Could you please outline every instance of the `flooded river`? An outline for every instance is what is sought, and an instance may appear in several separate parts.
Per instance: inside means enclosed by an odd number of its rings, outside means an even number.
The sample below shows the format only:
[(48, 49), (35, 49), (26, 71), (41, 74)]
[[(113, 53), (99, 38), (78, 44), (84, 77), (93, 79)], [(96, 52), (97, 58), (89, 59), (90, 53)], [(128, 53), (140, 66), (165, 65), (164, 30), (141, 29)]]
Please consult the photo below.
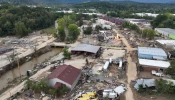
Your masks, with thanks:
[[(29, 70), (33, 69), (34, 65), (38, 63), (45, 62), (43, 61), (47, 60), (60, 52), (62, 50), (59, 48), (53, 48), (52, 50), (38, 57), (33, 59), (30, 61), (25, 63), (20, 66), (20, 71), (22, 75), (26, 75), (27, 70)], [(0, 77), (0, 90), (7, 86), (9, 84), (7, 84), (9, 80), (13, 80), (15, 78), (20, 76), (18, 68), (17, 67), (7, 72), (3, 75)]]

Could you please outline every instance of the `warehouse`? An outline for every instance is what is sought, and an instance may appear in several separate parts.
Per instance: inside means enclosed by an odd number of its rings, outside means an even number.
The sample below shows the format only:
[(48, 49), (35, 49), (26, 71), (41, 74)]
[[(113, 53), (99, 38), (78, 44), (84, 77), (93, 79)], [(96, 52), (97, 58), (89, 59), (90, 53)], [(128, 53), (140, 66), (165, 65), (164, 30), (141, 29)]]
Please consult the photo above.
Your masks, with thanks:
[(156, 43), (164, 48), (171, 49), (175, 49), (175, 40), (156, 40)]
[(70, 65), (60, 65), (48, 76), (49, 82), (49, 86), (57, 88), (63, 85), (65, 85), (70, 89), (72, 90), (76, 85), (79, 80), (79, 79), (81, 75), (81, 70), (74, 67)]
[(162, 37), (167, 37), (175, 40), (175, 30), (170, 28), (155, 28), (155, 31), (162, 35)]
[(100, 55), (100, 48), (101, 50), (100, 46), (96, 46), (87, 44), (80, 44), (75, 47), (71, 49), (71, 53), (74, 54), (80, 54), (84, 53), (84, 55), (91, 54), (95, 55), (96, 57)]
[(170, 65), (170, 63), (166, 61), (151, 60), (145, 59), (139, 59), (138, 62), (139, 63), (138, 68), (139, 66), (142, 70), (143, 68), (143, 71), (153, 71), (151, 70), (159, 71), (163, 71), (169, 67)]
[(121, 25), (126, 21), (124, 20), (119, 18), (115, 18), (106, 16), (104, 17), (102, 17), (100, 18), (111, 22), (116, 24)]
[(167, 56), (164, 50), (160, 48), (156, 48), (144, 47), (138, 47), (138, 58), (149, 59), (165, 60), (167, 59)]

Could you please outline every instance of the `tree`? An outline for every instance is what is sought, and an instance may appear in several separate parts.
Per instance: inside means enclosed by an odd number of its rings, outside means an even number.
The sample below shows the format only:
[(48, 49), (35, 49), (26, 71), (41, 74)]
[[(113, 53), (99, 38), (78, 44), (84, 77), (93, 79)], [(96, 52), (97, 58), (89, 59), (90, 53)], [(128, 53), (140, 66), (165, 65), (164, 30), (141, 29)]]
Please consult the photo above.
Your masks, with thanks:
[(69, 59), (71, 59), (71, 55), (67, 48), (66, 48), (63, 50), (63, 54), (64, 58)]
[(92, 34), (92, 27), (87, 27), (85, 31), (84, 29), (84, 34), (88, 35)]
[(79, 35), (79, 30), (77, 25), (75, 24), (70, 24), (68, 27), (69, 34), (68, 35), (69, 39), (74, 42), (76, 41)]
[(66, 36), (65, 32), (64, 28), (65, 29), (66, 22), (65, 21), (63, 18), (59, 18), (61, 19), (58, 19), (58, 35), (60, 40), (63, 41), (64, 41)]
[(175, 18), (172, 14), (168, 13), (163, 13), (165, 14), (161, 14), (156, 17), (151, 23), (151, 24), (153, 27), (154, 28), (158, 27), (161, 28), (165, 27), (168, 28), (175, 28), (175, 23), (172, 22), (174, 22), (174, 18)]
[(64, 41), (66, 36), (64, 29), (65, 28), (58, 28), (58, 32), (59, 38), (61, 41)]
[(78, 25), (81, 26), (83, 25), (83, 21), (84, 20), (80, 19)]
[(171, 75), (172, 78), (175, 79), (175, 60), (171, 61), (171, 66), (166, 70), (165, 71), (166, 74)]
[(23, 22), (19, 21), (20, 22), (15, 23), (15, 31), (17, 35), (21, 37), (24, 36), (28, 35), (28, 30), (24, 24)]
[(34, 41), (32, 46), (31, 46), (34, 52), (33, 56), (34, 54), (34, 57), (38, 56), (36, 55), (37, 49), (37, 41)]
[(96, 31), (102, 30), (103, 28), (101, 26), (97, 25), (95, 28)]
[(59, 18), (61, 19), (58, 19), (58, 28), (64, 28), (66, 24), (65, 20), (63, 18)]

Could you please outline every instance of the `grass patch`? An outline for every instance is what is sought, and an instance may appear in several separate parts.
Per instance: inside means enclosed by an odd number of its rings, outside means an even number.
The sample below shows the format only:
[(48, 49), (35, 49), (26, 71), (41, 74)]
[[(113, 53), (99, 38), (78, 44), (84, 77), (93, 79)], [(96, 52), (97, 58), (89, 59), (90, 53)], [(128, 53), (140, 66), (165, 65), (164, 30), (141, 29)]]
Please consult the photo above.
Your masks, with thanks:
[(45, 33), (50, 34), (54, 34), (56, 31), (55, 26), (52, 26), (48, 28), (41, 30)]

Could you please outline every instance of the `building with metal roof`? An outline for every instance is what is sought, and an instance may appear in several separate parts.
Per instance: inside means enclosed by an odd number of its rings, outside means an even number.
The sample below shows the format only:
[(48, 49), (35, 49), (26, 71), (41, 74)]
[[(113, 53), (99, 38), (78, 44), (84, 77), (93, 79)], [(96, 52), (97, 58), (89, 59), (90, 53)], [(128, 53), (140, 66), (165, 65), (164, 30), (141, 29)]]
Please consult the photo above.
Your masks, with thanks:
[(65, 85), (72, 90), (74, 88), (78, 81), (81, 75), (81, 70), (74, 67), (70, 65), (60, 65), (48, 76), (49, 82), (49, 86), (54, 87), (58, 87), (62, 85)]
[(175, 39), (175, 30), (170, 28), (155, 28), (155, 32), (156, 31), (160, 34), (165, 37), (168, 37), (172, 39)]
[(119, 25), (123, 24), (125, 21), (124, 19), (111, 17), (105, 16), (100, 18), (111, 22)]
[(96, 55), (100, 49), (100, 46), (96, 46), (87, 44), (80, 44), (75, 47), (71, 49), (72, 54), (73, 53), (78, 52), (82, 52), (91, 53)]
[(155, 81), (155, 79), (138, 79), (137, 81), (136, 79), (136, 84), (134, 86), (135, 89), (139, 90), (139, 85), (142, 85), (144, 87), (142, 88), (151, 87), (155, 87), (156, 86)]
[(144, 47), (138, 47), (138, 58), (149, 59), (165, 60), (167, 59), (167, 55), (164, 50), (160, 48), (156, 48)]
[(164, 71), (164, 69), (168, 69), (166, 68), (170, 67), (170, 63), (166, 61), (151, 60), (147, 59), (138, 59), (138, 61), (139, 67), (140, 67), (145, 71), (153, 71), (151, 70), (160, 71), (158, 70)]
[(175, 49), (175, 40), (156, 40), (157, 44), (163, 47), (164, 48), (171, 49)]

